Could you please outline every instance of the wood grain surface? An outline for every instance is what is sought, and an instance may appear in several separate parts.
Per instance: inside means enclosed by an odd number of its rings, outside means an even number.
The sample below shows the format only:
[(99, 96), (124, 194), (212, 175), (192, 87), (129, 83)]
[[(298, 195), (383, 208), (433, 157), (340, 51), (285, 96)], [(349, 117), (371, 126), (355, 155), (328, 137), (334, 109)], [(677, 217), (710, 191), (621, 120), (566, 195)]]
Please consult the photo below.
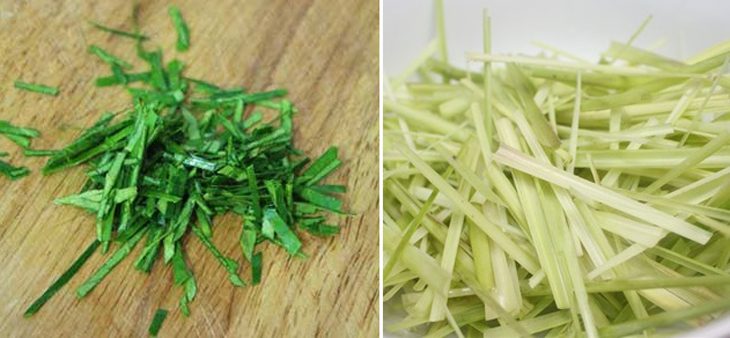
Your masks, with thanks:
[[(53, 199), (79, 191), (85, 179), (81, 167), (43, 178), (39, 172), (44, 159), (22, 157), (16, 145), (0, 139), (0, 148), (11, 153), (10, 162), (32, 168), (32, 175), (14, 183), (0, 177), (0, 337), (144, 337), (156, 308), (172, 310), (161, 330), (160, 337), (370, 337), (378, 335), (378, 18), (378, 0), (230, 1), (176, 1), (191, 29), (191, 50), (185, 53), (174, 52), (175, 35), (167, 13), (168, 2), (141, 1), (141, 28), (151, 37), (150, 44), (164, 48), (167, 61), (176, 56), (187, 63), (186, 75), (228, 86), (241, 85), (253, 91), (284, 87), (300, 112), (295, 120), (297, 147), (315, 156), (332, 144), (339, 145), (346, 164), (329, 181), (348, 185), (345, 203), (355, 216), (340, 220), (346, 224), (338, 237), (323, 239), (303, 235), (304, 251), (311, 255), (307, 260), (290, 258), (279, 247), (265, 246), (263, 283), (256, 287), (234, 288), (227, 280), (226, 273), (197, 240), (187, 241), (188, 258), (200, 287), (188, 319), (176, 307), (181, 290), (173, 286), (170, 268), (157, 262), (150, 276), (134, 270), (130, 256), (87, 298), (76, 300), (73, 290), (108, 257), (97, 252), (76, 277), (33, 317), (25, 320), (21, 314), (67, 267), (94, 238), (94, 218), (76, 208), (55, 206)], [(127, 60), (136, 60), (132, 42), (91, 28), (87, 19), (131, 30), (131, 1), (102, 1), (0, 0), (0, 119), (42, 130), (43, 136), (33, 142), (34, 148), (58, 148), (68, 143), (104, 112), (126, 108), (131, 98), (120, 88), (94, 88), (94, 78), (109, 73), (108, 67), (85, 51), (92, 42)], [(218, 218), (213, 240), (227, 255), (241, 257), (237, 241), (241, 223), (234, 217)], [(15, 79), (60, 86), (61, 94), (55, 98), (13, 89)], [(246, 264), (244, 278), (251, 278)]]

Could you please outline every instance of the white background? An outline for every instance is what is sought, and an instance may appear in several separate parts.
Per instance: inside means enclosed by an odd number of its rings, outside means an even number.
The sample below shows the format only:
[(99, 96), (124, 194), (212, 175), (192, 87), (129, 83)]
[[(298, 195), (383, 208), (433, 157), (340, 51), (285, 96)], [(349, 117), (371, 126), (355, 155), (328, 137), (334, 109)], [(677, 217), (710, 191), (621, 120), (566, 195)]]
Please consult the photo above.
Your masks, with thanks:
[[(719, 42), (730, 39), (730, 1), (646, 0), (606, 0), (602, 1), (558, 0), (547, 1), (503, 0), (481, 1), (471, 0), (445, 0), (446, 31), (450, 60), (457, 64), (464, 65), (464, 53), (468, 51), (482, 51), (482, 8), (488, 8), (492, 18), (492, 44), (494, 53), (534, 53), (540, 50), (530, 42), (538, 40), (595, 61), (612, 40), (626, 42), (646, 17), (652, 15), (653, 19), (633, 45), (646, 48), (661, 40), (667, 41), (658, 51), (667, 56), (683, 59)], [(419, 54), (435, 34), (434, 8), (433, 1), (423, 0), (383, 0), (383, 62), (385, 74), (393, 75), (402, 70)]]
[[(492, 47), (494, 53), (523, 53), (534, 54), (540, 50), (530, 42), (541, 41), (594, 61), (598, 60), (599, 53), (606, 49), (612, 40), (626, 42), (647, 16), (652, 15), (653, 19), (635, 42), (635, 46), (646, 48), (664, 42), (656, 51), (668, 56), (682, 60), (719, 42), (730, 40), (730, 1), (710, 0), (695, 1), (683, 0), (608, 0), (600, 1), (558, 0), (546, 1), (506, 0), (478, 1), (474, 0), (445, 0), (446, 33), (450, 59), (455, 64), (464, 65), (464, 53), (468, 51), (482, 51), (482, 8), (488, 8), (492, 18)], [(383, 68), (386, 76), (391, 76), (401, 71), (418, 55), (435, 35), (434, 5), (432, 0), (383, 0)], [(730, 318), (716, 322), (685, 337), (730, 337)]]

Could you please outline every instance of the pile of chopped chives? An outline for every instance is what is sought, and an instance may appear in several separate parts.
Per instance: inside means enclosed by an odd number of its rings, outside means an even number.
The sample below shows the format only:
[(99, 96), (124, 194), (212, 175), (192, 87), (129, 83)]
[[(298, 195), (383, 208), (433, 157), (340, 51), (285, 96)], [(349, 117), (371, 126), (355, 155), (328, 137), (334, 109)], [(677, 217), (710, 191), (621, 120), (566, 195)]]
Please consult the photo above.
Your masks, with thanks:
[[(46, 175), (80, 165), (87, 166), (87, 182), (79, 193), (57, 199), (55, 203), (78, 207), (91, 212), (96, 218), (96, 238), (67, 271), (37, 300), (26, 310), (26, 317), (36, 313), (50, 297), (62, 288), (100, 246), (103, 253), (113, 250), (107, 261), (76, 289), (78, 298), (88, 295), (138, 244), (143, 247), (133, 263), (139, 271), (149, 272), (158, 260), (172, 266), (173, 280), (182, 290), (179, 306), (184, 315), (190, 315), (189, 304), (197, 294), (196, 281), (187, 263), (183, 239), (191, 234), (201, 242), (227, 272), (232, 284), (241, 288), (249, 283), (241, 276), (241, 262), (224, 254), (212, 242), (215, 216), (232, 213), (240, 217), (240, 252), (251, 268), (251, 285), (261, 282), (262, 254), (258, 249), (260, 243), (267, 242), (280, 246), (292, 256), (305, 257), (297, 231), (305, 231), (317, 236), (330, 236), (339, 233), (339, 226), (327, 222), (326, 213), (344, 214), (342, 203), (337, 196), (346, 190), (344, 186), (323, 184), (323, 180), (341, 165), (336, 148), (332, 146), (313, 162), (293, 146), (293, 116), (297, 111), (291, 102), (283, 98), (287, 92), (282, 89), (260, 92), (249, 92), (242, 88), (227, 89), (183, 75), (184, 64), (179, 59), (164, 64), (161, 50), (146, 50), (142, 43), (147, 37), (139, 32), (128, 32), (95, 24), (102, 31), (136, 40), (137, 55), (149, 68), (144, 72), (132, 73), (133, 65), (94, 45), (88, 50), (109, 65), (113, 75), (97, 78), (97, 86), (123, 85), (132, 97), (130, 108), (119, 114), (105, 114), (92, 126), (67, 146), (56, 151), (31, 151), (27, 155), (50, 156), (42, 171)], [(171, 6), (170, 15), (178, 33), (177, 50), (186, 50), (189, 44), (188, 29), (178, 9)], [(149, 331), (156, 334), (167, 312), (157, 311)]]
[(545, 57), (491, 54), (490, 18), (484, 14), (484, 53), (467, 53), (468, 61), (484, 63), (483, 71), (475, 74), (447, 63), (443, 24), (437, 24), (439, 35), (411, 67), (384, 86), (384, 260), (383, 280), (385, 308), (396, 315), (385, 317), (386, 331), (416, 331), (428, 337), (512, 337), (537, 335), (547, 337), (618, 337), (678, 333), (699, 326), (730, 310), (730, 106), (727, 72), (730, 44), (723, 43), (687, 61), (673, 60), (627, 43), (613, 43), (596, 65), (551, 47)]

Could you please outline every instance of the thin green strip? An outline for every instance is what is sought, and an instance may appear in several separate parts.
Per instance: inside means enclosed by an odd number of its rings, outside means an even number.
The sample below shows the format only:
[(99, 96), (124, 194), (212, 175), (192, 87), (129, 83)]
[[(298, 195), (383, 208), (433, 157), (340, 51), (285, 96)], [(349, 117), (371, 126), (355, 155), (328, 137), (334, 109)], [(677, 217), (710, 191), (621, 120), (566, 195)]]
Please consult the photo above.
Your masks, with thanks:
[(148, 330), (149, 334), (154, 337), (156, 337), (157, 336), (162, 325), (168, 314), (168, 311), (164, 309), (158, 309), (155, 314), (153, 318), (150, 326)]
[(24, 317), (29, 317), (38, 312), (43, 305), (65, 285), (69, 282), (71, 278), (75, 275), (96, 250), (100, 244), (100, 242), (95, 240), (83, 252), (61, 276), (37, 299), (32, 303), (24, 313)]
[(125, 31), (105, 26), (96, 22), (91, 21), (90, 24), (96, 28), (103, 31), (116, 35), (129, 38), (140, 41), (143, 41), (149, 39), (146, 35), (135, 33)]
[(178, 7), (174, 6), (170, 6), (168, 12), (170, 16), (174, 26), (177, 32), (177, 40), (176, 47), (178, 51), (186, 51), (189, 49), (190, 41), (189, 33), (189, 29), (186, 23), (183, 18), (181, 13)]
[(59, 91), (58, 88), (40, 84), (29, 83), (18, 80), (17, 79), (14, 83), (15, 88), (28, 91), (33, 92), (54, 96), (58, 95)]
[(140, 230), (116, 251), (110, 259), (106, 262), (91, 276), (80, 286), (78, 288), (76, 292), (79, 299), (85, 296), (90, 292), (112, 271), (114, 267), (122, 261), (125, 257), (129, 255), (135, 246), (147, 231), (147, 227)]

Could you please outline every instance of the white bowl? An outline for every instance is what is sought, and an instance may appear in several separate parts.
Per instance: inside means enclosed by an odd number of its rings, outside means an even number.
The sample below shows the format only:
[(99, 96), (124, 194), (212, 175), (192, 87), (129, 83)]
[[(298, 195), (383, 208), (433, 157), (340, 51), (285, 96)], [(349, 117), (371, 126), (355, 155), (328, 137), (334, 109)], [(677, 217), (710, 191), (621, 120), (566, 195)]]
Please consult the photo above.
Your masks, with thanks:
[[(522, 53), (535, 54), (541, 50), (531, 43), (538, 40), (595, 62), (612, 40), (626, 42), (643, 20), (652, 15), (652, 20), (633, 45), (641, 47), (655, 47), (655, 51), (675, 59), (685, 59), (715, 44), (730, 39), (730, 1), (646, 0), (590, 1), (568, 0), (536, 1), (520, 0), (480, 1), (458, 0), (445, 0), (445, 11), (447, 42), (450, 62), (465, 67), (464, 53), (468, 51), (482, 51), (482, 9), (487, 8), (492, 18), (492, 48), (495, 53)], [(383, 63), (385, 76), (397, 74), (413, 61), (435, 35), (434, 5), (432, 1), (416, 0), (383, 1)], [(686, 334), (682, 338), (713, 338), (730, 337), (730, 316)]]

